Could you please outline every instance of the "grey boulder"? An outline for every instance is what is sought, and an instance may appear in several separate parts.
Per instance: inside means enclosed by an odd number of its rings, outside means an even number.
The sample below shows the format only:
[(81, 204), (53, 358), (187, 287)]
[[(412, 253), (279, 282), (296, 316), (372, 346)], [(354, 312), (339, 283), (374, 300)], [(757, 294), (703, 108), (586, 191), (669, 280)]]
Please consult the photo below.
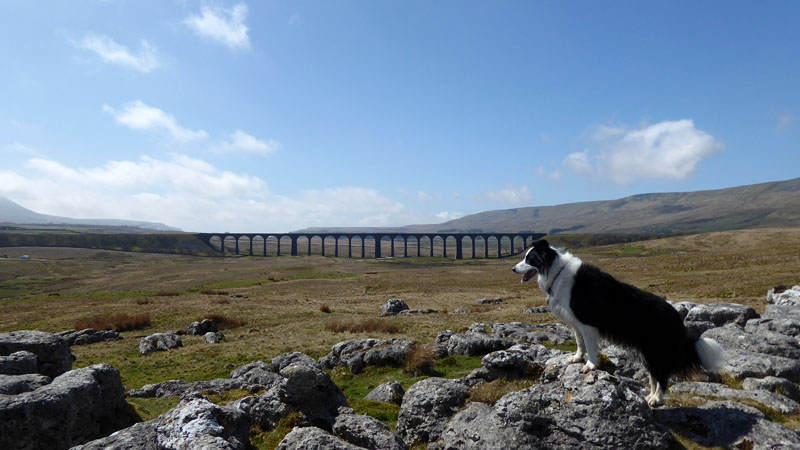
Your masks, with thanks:
[(445, 426), (446, 421), (455, 414), (465, 403), (468, 393), (468, 387), (460, 381), (431, 377), (418, 382), (411, 386), (407, 391), (403, 399), (396, 427), (397, 432), (409, 447), (419, 442), (432, 442), (437, 440)]
[(6, 375), (0, 374), (0, 394), (11, 395), (15, 395), (36, 390), (37, 389), (48, 384), (52, 381), (51, 378), (44, 375), (36, 374)]
[(675, 442), (668, 430), (656, 422), (648, 405), (638, 393), (639, 386), (631, 381), (599, 370), (584, 374), (579, 363), (547, 369), (552, 371), (542, 384), (505, 395), (493, 406), (476, 402), (471, 403), (449, 421), (443, 430), (439, 440), (429, 447), (438, 450), (506, 448), (567, 449), (667, 449)]
[(38, 369), (37, 356), (31, 352), (25, 351), (18, 351), (6, 356), (0, 356), (0, 374), (11, 375), (18, 375), (36, 373)]
[(75, 359), (66, 340), (56, 335), (44, 332), (23, 330), (6, 333), (0, 333), (0, 356), (7, 356), (20, 351), (25, 351), (35, 354), (37, 366), (35, 372), (51, 377), (56, 377), (70, 370)]
[(324, 430), (316, 427), (296, 427), (286, 435), (276, 448), (276, 450), (363, 450), (363, 448), (343, 441)]
[(111, 330), (97, 330), (89, 328), (90, 329), (78, 330), (70, 330), (58, 333), (57, 335), (65, 339), (70, 346), (75, 345), (86, 345), (95, 343), (122, 339), (118, 332)]
[(333, 426), (333, 433), (351, 444), (368, 449), (375, 450), (408, 450), (406, 444), (384, 424), (375, 418), (365, 415), (360, 415), (352, 413), (345, 413), (338, 415)]
[(187, 327), (186, 334), (202, 336), (209, 332), (215, 332), (219, 331), (217, 323), (213, 320), (209, 319), (204, 319), (201, 321), (197, 321), (193, 322)]
[(324, 368), (331, 369), (339, 365), (345, 366), (354, 374), (361, 373), (366, 366), (385, 366), (400, 367), (404, 364), (406, 356), (415, 346), (411, 341), (395, 339), (389, 340), (367, 339), (340, 342), (334, 345), (330, 353), (319, 360), (319, 364)]
[(179, 335), (171, 331), (164, 333), (159, 333), (148, 336), (142, 339), (139, 344), (139, 354), (144, 355), (157, 351), (165, 351), (183, 346), (181, 338)]
[(382, 316), (396, 315), (402, 311), (409, 309), (408, 305), (401, 299), (397, 298), (393, 298), (388, 300), (386, 304), (385, 304), (380, 307), (381, 315)]
[(800, 285), (797, 285), (787, 289), (785, 286), (780, 286), (769, 290), (766, 297), (768, 303), (771, 304), (796, 307), (800, 306)]

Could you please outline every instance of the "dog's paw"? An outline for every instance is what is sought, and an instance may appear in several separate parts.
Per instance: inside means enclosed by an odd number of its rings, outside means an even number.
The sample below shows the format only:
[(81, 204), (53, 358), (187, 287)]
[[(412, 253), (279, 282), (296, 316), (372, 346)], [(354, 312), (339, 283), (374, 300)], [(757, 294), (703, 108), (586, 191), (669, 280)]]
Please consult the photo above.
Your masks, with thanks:
[(584, 365), (582, 369), (582, 370), (583, 373), (587, 373), (591, 371), (596, 369), (596, 365), (590, 361), (587, 361)]
[(570, 363), (580, 363), (585, 361), (585, 355), (580, 353), (576, 353), (567, 361)]
[(663, 402), (659, 395), (655, 394), (654, 394), (646, 396), (646, 400), (647, 402), (650, 407), (655, 407), (660, 406)]

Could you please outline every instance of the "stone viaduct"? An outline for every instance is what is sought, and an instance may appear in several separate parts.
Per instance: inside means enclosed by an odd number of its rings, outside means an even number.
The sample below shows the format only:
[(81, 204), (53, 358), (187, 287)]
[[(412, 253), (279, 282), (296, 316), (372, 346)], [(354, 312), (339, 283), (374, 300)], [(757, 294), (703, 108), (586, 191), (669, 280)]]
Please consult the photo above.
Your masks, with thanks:
[[(455, 259), (463, 259), (464, 239), (469, 240), (472, 259), (476, 258), (476, 241), (483, 240), (483, 258), (489, 258), (490, 239), (494, 239), (497, 250), (496, 257), (502, 257), (501, 244), (504, 238), (507, 242), (506, 248), (510, 248), (510, 254), (521, 252), (534, 241), (544, 236), (544, 233), (527, 232), (509, 233), (399, 233), (395, 232), (363, 233), (337, 233), (198, 233), (197, 236), (210, 247), (224, 255), (226, 244), (232, 239), (235, 243), (234, 254), (240, 254), (240, 240), (246, 238), (245, 249), (249, 255), (254, 255), (253, 241), (260, 237), (264, 242), (262, 255), (267, 256), (267, 239), (272, 238), (278, 242), (276, 256), (281, 256), (281, 243), (288, 239), (291, 243), (291, 256), (299, 256), (298, 241), (304, 237), (307, 242), (307, 254), (312, 255), (311, 241), (316, 238), (322, 241), (321, 254), (325, 256), (325, 239), (334, 239), (334, 256), (338, 257), (340, 252), (340, 240), (346, 239), (347, 257), (352, 258), (353, 237), (360, 240), (361, 258), (366, 258), (364, 241), (372, 238), (376, 244), (374, 248), (374, 258), (382, 257), (381, 243), (387, 239), (391, 240), (390, 256), (394, 257), (396, 252), (395, 247), (399, 240), (403, 246), (403, 256), (408, 258), (408, 240), (416, 241), (416, 256), (421, 257), (422, 243), (427, 240), (429, 249), (428, 256), (434, 256), (434, 239), (439, 238), (442, 244), (443, 257), (448, 257), (448, 239), (452, 238), (455, 242)], [(218, 241), (218, 245), (212, 242)]]

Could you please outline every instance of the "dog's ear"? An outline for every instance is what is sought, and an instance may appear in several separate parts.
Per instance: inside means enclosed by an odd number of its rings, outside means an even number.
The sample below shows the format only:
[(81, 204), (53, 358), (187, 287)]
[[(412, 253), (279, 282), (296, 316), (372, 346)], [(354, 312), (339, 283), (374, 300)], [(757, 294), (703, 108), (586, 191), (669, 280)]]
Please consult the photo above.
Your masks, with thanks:
[(535, 242), (534, 245), (535, 250), (540, 253), (544, 253), (546, 250), (550, 248), (550, 247), (549, 243), (545, 240), (544, 239), (540, 239)]

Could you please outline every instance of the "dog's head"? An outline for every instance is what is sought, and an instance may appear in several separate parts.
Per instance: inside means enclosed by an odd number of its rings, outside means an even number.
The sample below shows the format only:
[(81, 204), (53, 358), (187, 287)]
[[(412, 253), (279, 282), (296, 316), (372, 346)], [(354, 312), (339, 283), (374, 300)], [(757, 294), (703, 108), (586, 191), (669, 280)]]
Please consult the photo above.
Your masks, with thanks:
[(558, 255), (556, 251), (552, 249), (546, 240), (542, 239), (535, 242), (533, 246), (527, 251), (522, 261), (516, 264), (512, 269), (516, 274), (524, 274), (520, 283), (525, 283), (534, 277), (539, 273), (546, 273)]

